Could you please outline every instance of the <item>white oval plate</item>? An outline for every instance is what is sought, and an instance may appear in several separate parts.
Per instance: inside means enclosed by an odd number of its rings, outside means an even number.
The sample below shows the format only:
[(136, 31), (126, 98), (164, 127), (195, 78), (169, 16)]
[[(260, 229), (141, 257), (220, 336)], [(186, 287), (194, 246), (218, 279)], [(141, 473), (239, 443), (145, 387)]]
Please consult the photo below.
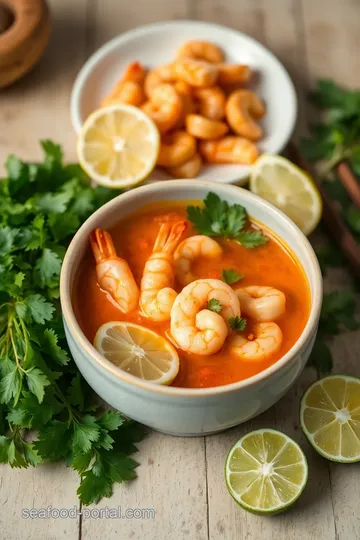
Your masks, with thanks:
[[(294, 86), (286, 70), (274, 55), (259, 43), (246, 35), (222, 26), (203, 22), (189, 21), (170, 21), (140, 27), (118, 36), (104, 45), (91, 56), (81, 69), (74, 84), (71, 97), (71, 118), (74, 129), (78, 133), (86, 117), (97, 108), (102, 99), (111, 89), (129, 63), (137, 60), (151, 68), (171, 61), (175, 56), (177, 50), (186, 40), (199, 39), (211, 41), (220, 46), (225, 53), (227, 62), (247, 64), (255, 71), (253, 88), (266, 103), (267, 113), (262, 122), (265, 135), (258, 145), (260, 152), (279, 153), (285, 146), (291, 136), (296, 122), (297, 102)], [(223, 183), (245, 183), (251, 166), (239, 165), (206, 165), (198, 177)], [(171, 177), (162, 171), (154, 170), (151, 180), (163, 180)]]

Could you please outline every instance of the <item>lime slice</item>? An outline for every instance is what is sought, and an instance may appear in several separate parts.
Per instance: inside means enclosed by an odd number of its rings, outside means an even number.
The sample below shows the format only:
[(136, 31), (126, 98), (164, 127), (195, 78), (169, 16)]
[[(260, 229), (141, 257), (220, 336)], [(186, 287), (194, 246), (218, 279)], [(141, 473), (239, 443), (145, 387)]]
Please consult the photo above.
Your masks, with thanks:
[(129, 373), (137, 377), (157, 384), (166, 385), (170, 385), (175, 378), (179, 370), (179, 357), (174, 347), (165, 339), (155, 332), (136, 324), (125, 322), (112, 321), (104, 324), (98, 330), (94, 339), (94, 346), (100, 353), (114, 364)]
[(237, 503), (250, 512), (265, 515), (275, 514), (284, 510), (291, 506), (301, 494), (307, 482), (308, 469), (305, 456), (299, 445), (283, 433), (270, 429), (261, 429), (244, 435), (231, 449), (228, 455), (225, 466), (225, 473), (228, 490)]
[(316, 227), (321, 219), (322, 211), (322, 201), (321, 196), (313, 181), (308, 174), (293, 164), (292, 162), (281, 156), (275, 155), (263, 154), (255, 163), (251, 169), (250, 174), (250, 190), (276, 206), (286, 213), (299, 227), (308, 236)]
[(360, 461), (360, 379), (351, 376), (341, 375), (332, 375), (324, 378), (312, 384), (306, 391), (301, 401), (300, 414), (301, 426), (310, 443), (319, 454), (330, 460), (343, 463), (351, 463)]
[(79, 162), (87, 174), (98, 184), (112, 188), (127, 188), (135, 186), (147, 177), (152, 171), (155, 166), (159, 150), (160, 138), (159, 133), (153, 121), (143, 112), (139, 109), (129, 105), (118, 104), (99, 109), (90, 115), (82, 127), (78, 137), (77, 149)]

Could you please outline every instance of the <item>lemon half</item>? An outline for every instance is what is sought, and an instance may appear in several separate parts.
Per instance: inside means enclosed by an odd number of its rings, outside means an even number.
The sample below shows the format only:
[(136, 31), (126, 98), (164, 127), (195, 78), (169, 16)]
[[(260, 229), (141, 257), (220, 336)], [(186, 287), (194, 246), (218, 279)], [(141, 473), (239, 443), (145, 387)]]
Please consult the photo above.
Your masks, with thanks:
[(139, 109), (129, 105), (117, 104), (97, 110), (87, 118), (78, 136), (77, 149), (79, 162), (85, 171), (96, 183), (107, 187), (119, 189), (133, 187), (149, 176), (155, 166), (159, 150), (160, 140), (160, 135), (153, 121)]
[(321, 196), (314, 182), (307, 173), (299, 168), (287, 159), (279, 155), (263, 154), (255, 163), (251, 169), (250, 174), (250, 190), (276, 206), (286, 213), (295, 223), (302, 230), (305, 235), (309, 235), (317, 226), (322, 216), (322, 201)]
[(164, 338), (155, 332), (139, 325), (133, 323), (125, 322), (111, 321), (102, 325), (98, 330), (94, 339), (94, 346), (104, 357), (123, 370), (141, 379), (163, 385), (170, 385), (173, 381), (178, 373), (179, 369), (179, 358), (176, 349)]

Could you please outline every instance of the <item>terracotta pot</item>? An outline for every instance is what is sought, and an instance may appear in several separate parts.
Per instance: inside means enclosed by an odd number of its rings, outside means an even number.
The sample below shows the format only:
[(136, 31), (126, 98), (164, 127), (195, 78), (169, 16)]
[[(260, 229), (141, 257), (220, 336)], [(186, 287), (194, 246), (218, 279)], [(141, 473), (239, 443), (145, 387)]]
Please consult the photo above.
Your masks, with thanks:
[(1, 11), (0, 22), (0, 88), (10, 85), (25, 74), (37, 63), (44, 51), (48, 43), (51, 30), (49, 11), (45, 0), (0, 0), (0, 11)]

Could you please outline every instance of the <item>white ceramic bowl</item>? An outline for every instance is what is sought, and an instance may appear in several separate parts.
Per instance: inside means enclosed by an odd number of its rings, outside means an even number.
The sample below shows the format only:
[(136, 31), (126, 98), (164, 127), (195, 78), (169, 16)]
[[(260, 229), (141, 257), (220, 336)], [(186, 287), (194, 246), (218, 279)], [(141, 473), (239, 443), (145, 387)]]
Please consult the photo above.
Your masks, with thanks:
[[(271, 52), (249, 36), (222, 26), (204, 22), (190, 21), (168, 21), (138, 28), (117, 36), (94, 53), (84, 65), (78, 75), (73, 87), (71, 99), (71, 116), (74, 129), (78, 133), (86, 117), (98, 107), (103, 97), (107, 95), (127, 65), (131, 62), (137, 60), (150, 67), (166, 63), (173, 59), (179, 46), (189, 39), (200, 39), (212, 41), (219, 45), (226, 54), (226, 61), (233, 63), (242, 63), (250, 65), (256, 72), (255, 81), (253, 87), (266, 103), (267, 113), (262, 122), (266, 136), (259, 143), (260, 152), (278, 153), (284, 148), (292, 133), (296, 122), (297, 108), (296, 94), (291, 79), (283, 66)], [(210, 165), (203, 168), (199, 177), (223, 183), (232, 183), (246, 180), (249, 172), (249, 166), (241, 165)], [(169, 178), (163, 171), (155, 170), (151, 179), (164, 179)]]
[[(316, 334), (322, 299), (322, 279), (317, 259), (309, 242), (296, 225), (279, 210), (259, 197), (239, 187), (194, 180), (173, 180), (163, 184), (155, 183), (132, 190), (117, 197), (95, 212), (82, 226), (70, 244), (62, 267), (60, 288), (62, 309), (67, 340), (77, 366), (92, 388), (108, 403), (130, 417), (148, 426), (166, 433), (177, 435), (200, 435), (220, 431), (243, 422), (260, 413), (272, 405), (289, 389), (304, 367), (312, 349)], [(206, 389), (191, 389), (159, 386), (142, 380), (118, 368), (99, 354), (85, 336), (75, 318), (71, 300), (77, 272), (85, 252), (89, 249), (89, 234), (96, 227), (109, 228), (122, 217), (151, 202), (166, 200), (202, 200), (209, 191), (214, 191), (223, 199), (231, 203), (239, 203), (245, 206), (252, 217), (266, 225), (288, 244), (303, 265), (311, 290), (311, 311), (306, 327), (296, 344), (277, 362), (257, 375), (237, 383)]]

